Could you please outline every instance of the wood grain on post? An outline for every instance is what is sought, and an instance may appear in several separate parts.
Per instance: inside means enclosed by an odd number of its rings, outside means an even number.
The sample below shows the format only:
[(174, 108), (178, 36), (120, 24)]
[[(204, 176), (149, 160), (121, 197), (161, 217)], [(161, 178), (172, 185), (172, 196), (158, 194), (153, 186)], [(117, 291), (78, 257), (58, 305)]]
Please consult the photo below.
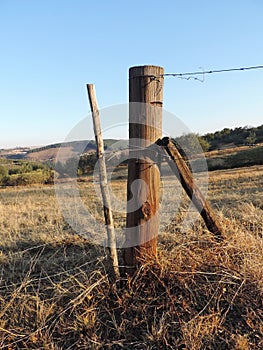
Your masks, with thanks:
[(223, 228), (210, 205), (203, 195), (200, 189), (194, 181), (193, 176), (187, 164), (174, 144), (169, 138), (166, 137), (161, 140), (157, 140), (157, 145), (162, 146), (165, 152), (168, 156), (167, 159), (171, 169), (178, 178), (187, 194), (189, 198), (190, 198), (202, 217), (209, 231), (219, 240), (223, 240)]
[(105, 222), (106, 223), (109, 253), (111, 264), (112, 271), (115, 279), (119, 278), (119, 272), (118, 259), (116, 245), (116, 238), (114, 228), (114, 224), (111, 206), (110, 195), (107, 180), (107, 174), (105, 161), (104, 148), (104, 144), (101, 129), (99, 111), (95, 92), (95, 88), (93, 84), (87, 84), (88, 95), (91, 108), (93, 121), (93, 125), (97, 148), (97, 156), (99, 169), (100, 185), (103, 202)]
[(126, 267), (125, 272), (132, 275), (140, 261), (140, 258), (154, 258), (157, 253), (157, 240), (159, 224), (159, 218), (158, 214), (159, 204), (160, 174), (158, 166), (155, 161), (144, 155), (144, 149), (157, 141), (162, 135), (162, 111), (164, 71), (162, 67), (154, 66), (141, 66), (130, 68), (129, 73), (129, 140), (130, 156), (128, 168), (127, 199), (126, 238), (124, 252), (124, 263)]

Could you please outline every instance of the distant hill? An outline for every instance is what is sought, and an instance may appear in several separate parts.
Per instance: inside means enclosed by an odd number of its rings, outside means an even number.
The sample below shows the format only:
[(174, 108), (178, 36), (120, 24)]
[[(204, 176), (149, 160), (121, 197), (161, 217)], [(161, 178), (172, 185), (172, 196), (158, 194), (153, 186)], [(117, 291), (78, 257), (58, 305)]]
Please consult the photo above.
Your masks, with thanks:
[[(35, 161), (46, 162), (55, 161), (58, 151), (65, 153), (65, 156), (73, 156), (82, 153), (86, 153), (95, 152), (96, 148), (95, 141), (80, 140), (82, 141), (75, 141), (60, 143), (52, 144), (41, 147), (35, 148), (18, 148), (6, 150), (0, 150), (0, 157), (10, 159), (23, 159)], [(121, 148), (127, 146), (127, 140), (105, 139), (104, 141), (105, 149), (112, 149)]]
[(62, 143), (58, 143), (45, 146), (29, 150), (24, 156), (25, 159), (44, 162), (51, 161), (55, 160), (59, 150), (66, 156), (71, 156), (73, 157), (80, 152), (84, 152), (95, 151), (95, 142), (91, 141), (89, 142), (84, 140), (82, 141), (75, 141)]
[[(217, 153), (218, 150), (225, 150), (223, 158), (225, 159), (226, 155), (235, 154), (240, 151), (247, 151), (242, 147), (259, 146), (263, 141), (263, 125), (256, 127), (238, 127), (233, 129), (229, 128), (225, 128), (220, 131), (203, 135), (193, 134), (184, 135), (178, 138), (179, 145), (183, 145), (184, 150), (188, 149), (188, 154), (194, 154), (196, 150), (201, 149), (196, 146), (197, 139), (206, 153), (207, 158), (220, 158), (220, 165), (222, 162), (222, 153)], [(96, 149), (95, 141), (81, 140), (83, 141), (75, 141), (53, 144), (36, 148), (18, 148), (6, 150), (0, 150), (0, 158), (15, 159), (23, 159), (38, 162), (53, 163), (56, 158), (58, 151), (62, 152), (62, 158), (64, 153), (66, 157), (73, 157), (80, 154), (85, 154), (94, 153)], [(119, 150), (127, 147), (128, 140), (104, 139), (105, 150)], [(253, 162), (258, 161), (262, 165), (261, 154), (262, 148), (253, 151), (249, 150), (247, 154), (242, 154), (243, 158), (253, 154)], [(228, 162), (224, 161), (222, 167), (231, 166), (229, 162), (234, 163), (239, 163), (240, 159), (238, 161), (228, 157)], [(214, 159), (211, 163), (211, 168), (217, 167), (217, 163)], [(215, 151), (215, 157), (213, 154)]]

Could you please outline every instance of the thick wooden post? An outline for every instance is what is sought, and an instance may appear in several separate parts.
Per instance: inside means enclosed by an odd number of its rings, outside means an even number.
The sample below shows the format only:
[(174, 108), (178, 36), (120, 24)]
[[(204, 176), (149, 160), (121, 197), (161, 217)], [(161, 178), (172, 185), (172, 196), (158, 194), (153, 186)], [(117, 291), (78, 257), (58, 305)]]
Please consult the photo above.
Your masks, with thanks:
[(156, 142), (158, 138), (162, 137), (162, 111), (164, 71), (162, 67), (154, 66), (141, 66), (129, 68), (129, 138), (130, 156), (128, 168), (127, 201), (126, 236), (124, 255), (124, 261), (126, 268), (126, 273), (133, 274), (142, 257), (145, 259), (150, 259), (155, 257), (157, 252), (157, 241), (159, 222), (158, 212), (159, 204), (160, 175), (157, 160), (151, 159), (144, 154), (143, 150), (147, 147)]

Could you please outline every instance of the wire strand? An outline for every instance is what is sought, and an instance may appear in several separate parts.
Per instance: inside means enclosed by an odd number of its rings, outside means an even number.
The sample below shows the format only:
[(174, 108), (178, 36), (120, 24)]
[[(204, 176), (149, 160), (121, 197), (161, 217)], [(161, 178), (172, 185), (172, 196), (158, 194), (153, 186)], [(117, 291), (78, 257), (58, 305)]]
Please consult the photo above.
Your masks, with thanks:
[(202, 75), (207, 74), (222, 73), (226, 72), (241, 71), (250, 70), (263, 69), (263, 65), (258, 65), (260, 66), (255, 66), (236, 68), (222, 69), (203, 71), (190, 72), (178, 73), (166, 73), (161, 76), (172, 76), (176, 77), (185, 76)]
[[(252, 66), (236, 68), (218, 69), (212, 70), (188, 72), (178, 73), (166, 73), (158, 75), (140, 75), (131, 77), (130, 79), (138, 78), (147, 77), (153, 80), (160, 78), (169, 77), (178, 77), (176, 78), (190, 77), (188, 78), (183, 78), (189, 80), (190, 78), (191, 76), (202, 75), (203, 75), (203, 77), (207, 74), (222, 73), (238, 71), (254, 70), (263, 69), (263, 65), (258, 65), (256, 66)], [(197, 80), (203, 81), (203, 79), (201, 80), (197, 78), (193, 78)]]

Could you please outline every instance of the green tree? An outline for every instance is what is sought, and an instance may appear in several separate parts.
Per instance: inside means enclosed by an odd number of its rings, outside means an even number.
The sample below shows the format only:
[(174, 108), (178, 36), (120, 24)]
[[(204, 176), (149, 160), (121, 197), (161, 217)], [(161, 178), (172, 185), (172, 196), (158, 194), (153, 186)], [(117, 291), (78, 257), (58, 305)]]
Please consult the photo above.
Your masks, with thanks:
[(206, 139), (201, 136), (199, 136), (197, 137), (200, 144), (204, 152), (207, 152), (210, 148), (210, 144)]
[(183, 156), (186, 155), (189, 157), (191, 155), (201, 153), (202, 151), (206, 151), (208, 150), (210, 146), (209, 142), (199, 135), (194, 133), (188, 133), (174, 139), (174, 141), (179, 150)]
[(246, 143), (249, 145), (255, 144), (257, 138), (256, 136), (256, 132), (254, 130), (250, 130), (249, 133), (249, 134), (246, 139)]
[(94, 169), (94, 167), (97, 161), (97, 156), (95, 152), (93, 153), (85, 154), (80, 157), (79, 164), (78, 163), (79, 173), (80, 175), (87, 174)]
[(6, 167), (5, 167), (1, 165), (0, 166), (0, 178), (4, 178), (3, 177), (8, 175), (8, 171), (7, 171)]

